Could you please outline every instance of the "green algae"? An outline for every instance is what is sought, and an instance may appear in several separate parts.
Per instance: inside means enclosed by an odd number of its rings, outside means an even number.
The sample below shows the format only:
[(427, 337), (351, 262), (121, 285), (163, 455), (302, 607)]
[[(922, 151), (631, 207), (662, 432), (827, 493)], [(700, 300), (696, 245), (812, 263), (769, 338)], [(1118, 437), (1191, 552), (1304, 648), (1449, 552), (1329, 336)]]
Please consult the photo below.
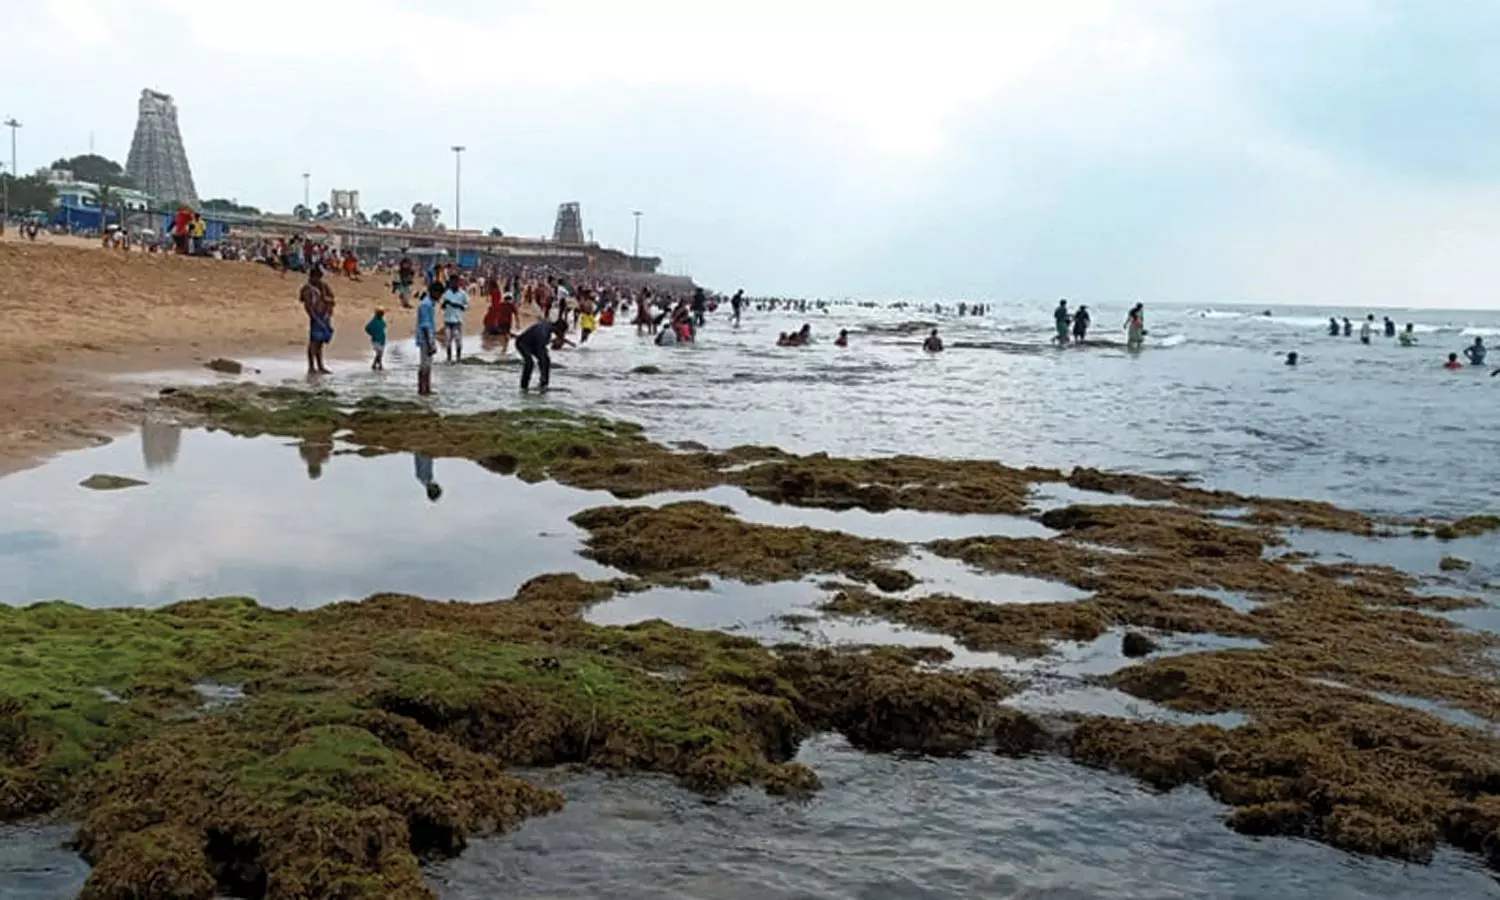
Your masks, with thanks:
[(903, 590), (915, 584), (915, 578), (906, 572), (880, 565), (902, 555), (906, 548), (897, 542), (865, 539), (841, 533), (802, 527), (786, 527), (750, 524), (737, 519), (729, 508), (696, 501), (687, 501), (660, 506), (615, 506), (594, 508), (575, 514), (570, 521), (589, 532), (584, 555), (637, 576), (678, 579), (713, 573), (751, 583), (795, 579), (818, 573), (839, 573), (861, 581), (870, 581), (885, 590)]
[[(418, 860), (460, 852), (470, 834), (506, 828), (559, 807), (561, 796), (506, 774), (506, 766), (581, 764), (620, 772), (659, 771), (707, 794), (748, 783), (791, 794), (817, 789), (816, 774), (790, 762), (800, 741), (816, 729), (841, 729), (860, 747), (955, 753), (986, 742), (986, 709), (1012, 688), (994, 676), (919, 671), (914, 654), (784, 648), (776, 653), (742, 636), (683, 629), (657, 621), (619, 628), (590, 625), (578, 613), (613, 593), (613, 586), (547, 575), (526, 584), (511, 601), (487, 604), (441, 603), (389, 594), (306, 612), (270, 611), (242, 598), (192, 601), (158, 610), (92, 610), (55, 602), (0, 613), (0, 819), (49, 814), (80, 818), (77, 847), (95, 866), (86, 894), (91, 897), (204, 896), (208, 889), (253, 896), (426, 897)], [(208, 708), (191, 686), (209, 681), (244, 685), (243, 700)]]

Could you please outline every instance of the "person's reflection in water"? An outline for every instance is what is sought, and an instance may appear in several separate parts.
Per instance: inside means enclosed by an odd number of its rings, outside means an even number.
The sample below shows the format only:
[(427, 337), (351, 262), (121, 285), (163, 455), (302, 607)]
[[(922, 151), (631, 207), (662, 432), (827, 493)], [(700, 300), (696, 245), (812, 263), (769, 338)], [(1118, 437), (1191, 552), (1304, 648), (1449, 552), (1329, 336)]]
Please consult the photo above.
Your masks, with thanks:
[(329, 459), (332, 453), (333, 447), (331, 443), (304, 440), (298, 444), (299, 454), (306, 465), (308, 477), (313, 480), (319, 479), (323, 472), (323, 466)]
[(428, 499), (433, 502), (437, 502), (442, 494), (442, 488), (434, 479), (434, 461), (429, 455), (419, 452), (414, 453), (415, 478), (424, 486)]
[(182, 428), (174, 424), (146, 420), (142, 425), (140, 435), (144, 463), (148, 471), (156, 471), (171, 467), (176, 463), (180, 451)]

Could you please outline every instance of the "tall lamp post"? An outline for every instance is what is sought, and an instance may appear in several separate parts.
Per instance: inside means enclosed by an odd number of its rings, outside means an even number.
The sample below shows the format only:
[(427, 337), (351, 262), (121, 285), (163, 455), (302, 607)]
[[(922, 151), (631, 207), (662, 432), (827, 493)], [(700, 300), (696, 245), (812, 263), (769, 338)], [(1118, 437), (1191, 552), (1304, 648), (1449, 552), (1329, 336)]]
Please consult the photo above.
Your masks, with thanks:
[(453, 145), (451, 149), (455, 156), (455, 187), (454, 252), (456, 265), (459, 251), (459, 237), (458, 232), (461, 227), (461, 156), (466, 148), (462, 145)]
[(305, 172), (301, 174), (304, 182), (304, 199), (303, 206), (311, 212), (310, 201), (310, 172)]
[(18, 178), (16, 146), (16, 140), (17, 130), (23, 125), (12, 116), (5, 119), (3, 125), (11, 129), (11, 148), (10, 179), (6, 181), (6, 187), (4, 193), (4, 217), (1, 221), (8, 221), (9, 213), (9, 198), (8, 193), (9, 181)]
[(643, 214), (641, 210), (634, 210), (632, 214), (634, 218), (634, 235), (631, 267), (633, 271), (639, 270), (639, 251), (640, 221)]

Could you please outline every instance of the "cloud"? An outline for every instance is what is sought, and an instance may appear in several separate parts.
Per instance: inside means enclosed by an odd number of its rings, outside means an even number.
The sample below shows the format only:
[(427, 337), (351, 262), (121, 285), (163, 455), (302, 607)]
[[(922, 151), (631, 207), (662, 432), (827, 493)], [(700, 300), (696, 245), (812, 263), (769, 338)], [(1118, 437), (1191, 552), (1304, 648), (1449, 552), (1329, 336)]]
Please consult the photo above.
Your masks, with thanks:
[(79, 151), (88, 130), (99, 134), (101, 151), (124, 157), (140, 86), (173, 92), (200, 189), (281, 210), (301, 201), (301, 171), (312, 171), (314, 192), (356, 187), (372, 209), (430, 201), (451, 212), (454, 186), (450, 144), (464, 143), (464, 225), (498, 225), (513, 234), (547, 234), (557, 202), (579, 200), (597, 240), (628, 247), (635, 209), (644, 209), (642, 245), (712, 283), (783, 293), (1016, 297), (1067, 293), (1271, 301), (1337, 291), (1340, 261), (1377, 260), (1343, 276), (1348, 301), (1406, 296), (1419, 303), (1487, 302), (1492, 266), (1480, 251), (1494, 224), (1486, 209), (1500, 142), (1500, 69), (1484, 39), (1500, 25), (1500, 11), (1482, 3), (1419, 4), (1411, 0), (1263, 0), (1078, 0), (1050, 3), (933, 1), (918, 5), (775, 0), (745, 5), (666, 0), (485, 3), (480, 0), (264, 0), (254, 4), (145, 0), (126, 9), (103, 0), (50, 0), (48, 16), (20, 22), (20, 40), (53, 46), (74, 32), (89, 49), (33, 88), (22, 155), (33, 161)]

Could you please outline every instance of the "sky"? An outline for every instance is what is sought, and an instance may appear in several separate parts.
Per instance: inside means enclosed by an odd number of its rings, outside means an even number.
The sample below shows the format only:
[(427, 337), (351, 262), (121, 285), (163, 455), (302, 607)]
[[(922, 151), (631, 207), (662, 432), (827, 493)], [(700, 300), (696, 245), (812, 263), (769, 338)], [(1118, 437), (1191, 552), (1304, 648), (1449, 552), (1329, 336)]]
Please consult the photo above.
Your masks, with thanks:
[(977, 2), (586, 0), (255, 0), (45, 0), (6, 22), (10, 46), (46, 48), (46, 75), (0, 84), (0, 114), (21, 119), (18, 166), (23, 171), (93, 148), (124, 162), (142, 87), (172, 93), (199, 193), (285, 212), (302, 199), (302, 171), (310, 172), (314, 203), (336, 188), (359, 190), (367, 212), (432, 201), (454, 225), (456, 144), (464, 145), (460, 225), (548, 235), (559, 202), (581, 202), (584, 226), (600, 243), (630, 249), (635, 210), (641, 210), (640, 249), (716, 288), (795, 296), (1036, 300), (1066, 296), (1093, 302), (1292, 303), (1500, 308), (1500, 55), (1500, 4), (1489, 0), (996, 0)]

